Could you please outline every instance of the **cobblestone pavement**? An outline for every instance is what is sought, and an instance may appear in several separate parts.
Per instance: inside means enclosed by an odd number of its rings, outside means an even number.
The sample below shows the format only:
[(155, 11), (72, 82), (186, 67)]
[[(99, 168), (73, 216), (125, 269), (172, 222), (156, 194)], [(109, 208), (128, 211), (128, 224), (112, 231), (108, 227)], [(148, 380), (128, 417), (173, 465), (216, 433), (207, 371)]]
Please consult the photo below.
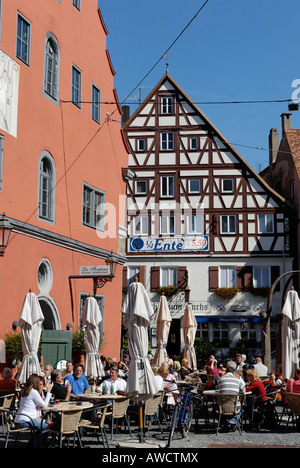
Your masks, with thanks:
[[(238, 431), (227, 433), (219, 433), (217, 437), (214, 428), (206, 429), (203, 421), (200, 420), (198, 426), (193, 425), (188, 435), (188, 439), (184, 438), (179, 434), (175, 433), (172, 442), (171, 447), (167, 449), (168, 433), (165, 429), (163, 434), (161, 434), (157, 425), (153, 423), (144, 438), (144, 443), (139, 442), (138, 430), (137, 426), (132, 425), (132, 439), (126, 431), (122, 431), (114, 436), (111, 442), (109, 428), (107, 431), (107, 435), (110, 447), (109, 453), (116, 454), (126, 453), (132, 449), (134, 453), (140, 453), (137, 449), (143, 449), (145, 453), (160, 452), (197, 452), (201, 449), (208, 448), (236, 448), (240, 447), (255, 448), (300, 448), (300, 431), (290, 423), (287, 427), (287, 420), (284, 418), (279, 426), (271, 430), (264, 429), (258, 430), (251, 430), (247, 424), (241, 436)], [(98, 442), (97, 438), (90, 433), (85, 432), (82, 437), (82, 441), (84, 449), (91, 448), (100, 449), (102, 454), (108, 451), (103, 449), (102, 442)], [(28, 441), (21, 436), (15, 447), (13, 440), (9, 443), (9, 447), (24, 448), (28, 447)], [(4, 439), (2, 435), (0, 438), (0, 448), (4, 447)]]

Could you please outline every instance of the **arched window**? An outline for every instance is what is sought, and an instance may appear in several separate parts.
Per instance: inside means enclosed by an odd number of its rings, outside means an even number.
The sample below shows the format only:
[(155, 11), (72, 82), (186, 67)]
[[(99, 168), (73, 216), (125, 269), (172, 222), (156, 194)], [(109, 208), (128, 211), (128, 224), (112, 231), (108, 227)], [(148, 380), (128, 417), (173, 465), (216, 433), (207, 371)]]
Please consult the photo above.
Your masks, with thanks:
[(58, 105), (59, 91), (59, 81), (60, 59), (60, 51), (57, 39), (55, 37), (52, 33), (49, 32), (46, 37), (45, 47), (44, 62), (44, 73), (43, 92), (45, 96)]
[(53, 223), (55, 218), (55, 167), (53, 159), (51, 155), (45, 151), (40, 155), (39, 166), (39, 176), (38, 199), (38, 217), (43, 220)]

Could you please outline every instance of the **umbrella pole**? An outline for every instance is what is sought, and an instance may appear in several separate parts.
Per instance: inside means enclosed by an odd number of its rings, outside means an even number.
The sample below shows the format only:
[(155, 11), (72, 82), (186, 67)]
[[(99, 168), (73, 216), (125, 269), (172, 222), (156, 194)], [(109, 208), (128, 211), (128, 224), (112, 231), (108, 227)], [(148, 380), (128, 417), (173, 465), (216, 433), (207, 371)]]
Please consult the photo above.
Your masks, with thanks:
[(144, 442), (143, 425), (143, 412), (142, 401), (140, 401), (139, 404), (139, 442), (142, 443)]

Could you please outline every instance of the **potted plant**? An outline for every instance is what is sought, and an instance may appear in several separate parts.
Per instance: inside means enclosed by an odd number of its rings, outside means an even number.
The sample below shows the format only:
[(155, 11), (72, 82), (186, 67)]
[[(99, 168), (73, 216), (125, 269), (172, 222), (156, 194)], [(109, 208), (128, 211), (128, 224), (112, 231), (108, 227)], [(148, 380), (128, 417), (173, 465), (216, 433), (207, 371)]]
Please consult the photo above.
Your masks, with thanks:
[(22, 345), (22, 337), (21, 333), (13, 332), (9, 332), (4, 335), (3, 340), (5, 342), (6, 358), (10, 361), (10, 365), (15, 366), (18, 362), (22, 360), (23, 356)]
[(164, 295), (167, 297), (171, 297), (179, 292), (178, 286), (160, 286), (157, 291), (159, 295)]
[(234, 298), (237, 294), (239, 291), (239, 290), (235, 285), (234, 287), (226, 288), (224, 287), (220, 288), (216, 288), (215, 293), (215, 294), (224, 299), (230, 300)]
[(73, 332), (72, 339), (72, 353), (74, 362), (83, 363), (84, 363), (84, 358), (86, 351), (85, 342), (85, 338), (83, 329), (79, 328), (77, 330)]

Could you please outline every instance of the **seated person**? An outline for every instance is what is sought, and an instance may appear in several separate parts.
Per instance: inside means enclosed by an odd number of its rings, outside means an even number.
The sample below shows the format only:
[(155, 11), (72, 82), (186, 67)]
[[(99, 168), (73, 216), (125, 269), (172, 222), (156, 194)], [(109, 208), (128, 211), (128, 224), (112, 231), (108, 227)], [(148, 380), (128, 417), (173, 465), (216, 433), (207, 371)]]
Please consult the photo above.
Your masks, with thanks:
[(97, 386), (96, 392), (101, 393), (101, 392), (105, 394), (114, 394), (125, 395), (127, 387), (127, 385), (126, 381), (121, 378), (120, 378), (118, 374), (119, 370), (117, 366), (113, 366), (115, 367), (111, 367), (110, 372), (109, 370), (110, 376), (108, 379), (104, 380), (98, 388)]
[(158, 370), (158, 374), (163, 378), (164, 384), (165, 396), (167, 400), (168, 401), (166, 401), (168, 405), (174, 405), (175, 403), (174, 395), (172, 394), (178, 394), (178, 390), (175, 376), (174, 375), (170, 373), (170, 371), (169, 367), (167, 363), (162, 363), (162, 364)]
[(159, 367), (157, 365), (151, 364), (151, 366), (154, 376), (159, 388), (159, 390), (164, 390), (164, 381), (161, 375), (158, 374)]
[(193, 373), (193, 370), (189, 367), (189, 363), (188, 359), (184, 358), (182, 359), (181, 368), (180, 373), (181, 371), (181, 376), (182, 380), (183, 380), (189, 376)]
[(286, 389), (286, 393), (300, 393), (300, 368), (297, 368), (295, 372), (295, 374), (294, 378), (290, 378), (287, 383)]
[[(225, 374), (219, 378), (219, 394), (226, 394), (230, 393), (235, 394), (240, 394), (238, 395), (244, 394), (245, 390), (245, 385), (244, 380), (235, 374), (236, 370), (236, 363), (233, 361), (228, 361), (226, 368)], [(239, 413), (228, 420), (226, 420), (226, 424), (223, 430), (235, 430), (239, 419), (241, 415), (240, 410)], [(237, 410), (241, 409), (240, 401), (237, 406)]]
[(51, 376), (51, 380), (53, 384), (52, 390), (51, 392), (55, 399), (60, 400), (67, 400), (67, 402), (70, 398), (71, 390), (71, 385), (69, 385), (67, 380), (67, 384), (65, 387), (63, 384), (64, 380), (62, 371), (56, 369), (52, 371)]
[(77, 399), (79, 394), (80, 395), (86, 393), (89, 387), (89, 385), (88, 381), (84, 375), (84, 366), (81, 364), (76, 364), (73, 370), (73, 374), (69, 375), (65, 378), (65, 386), (68, 380), (69, 381), (71, 386), (71, 395), (70, 393), (71, 398)]
[(10, 392), (14, 393), (16, 389), (17, 383), (17, 381), (13, 378), (12, 377), (12, 371), (10, 368), (6, 367), (5, 367), (2, 372), (2, 378), (0, 381), (0, 390), (3, 391), (7, 391), (7, 393), (11, 393)]

